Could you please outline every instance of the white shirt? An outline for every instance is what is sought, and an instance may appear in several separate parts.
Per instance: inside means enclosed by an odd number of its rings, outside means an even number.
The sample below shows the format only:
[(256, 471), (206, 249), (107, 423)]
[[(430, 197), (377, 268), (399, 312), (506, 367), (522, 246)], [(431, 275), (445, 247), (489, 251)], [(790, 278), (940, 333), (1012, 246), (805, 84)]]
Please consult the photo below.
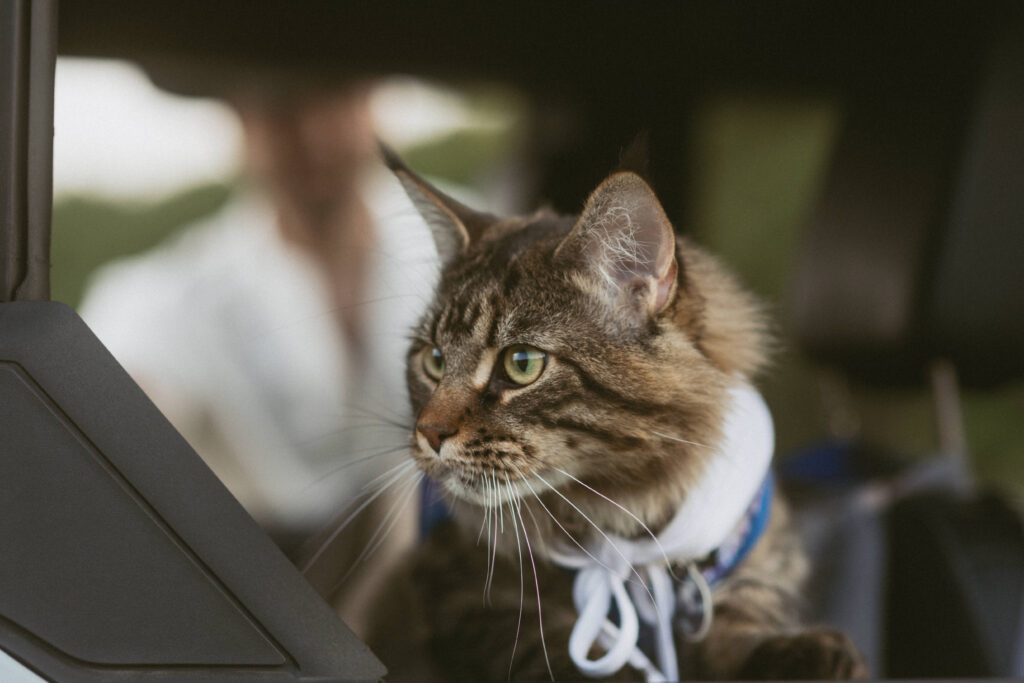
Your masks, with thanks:
[[(367, 179), (364, 196), (377, 230), (377, 244), (365, 257), (372, 262), (362, 327), (368, 358), (360, 368), (345, 347), (324, 283), (306, 256), (280, 238), (271, 206), (252, 195), (242, 194), (209, 219), (196, 224), (150, 252), (110, 264), (97, 274), (80, 309), (81, 316), (260, 523), (303, 529), (316, 528), (372, 478), (403, 457), (409, 429), (382, 426), (381, 420), (411, 423), (403, 373), (409, 330), (425, 307), (436, 280), (437, 258), (428, 230), (393, 177), (379, 173)], [(344, 463), (391, 448), (394, 452), (347, 468)]]

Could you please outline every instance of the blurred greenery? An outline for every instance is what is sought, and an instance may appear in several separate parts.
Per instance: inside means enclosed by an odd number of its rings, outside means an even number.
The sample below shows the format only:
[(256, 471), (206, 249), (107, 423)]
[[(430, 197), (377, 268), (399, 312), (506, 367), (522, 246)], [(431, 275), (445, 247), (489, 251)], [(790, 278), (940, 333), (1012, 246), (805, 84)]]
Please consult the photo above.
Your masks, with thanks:
[[(698, 239), (726, 260), (749, 286), (768, 303), (774, 316), (779, 344), (774, 364), (760, 384), (775, 416), (779, 454), (789, 453), (821, 439), (829, 433), (830, 407), (838, 400), (854, 417), (858, 436), (911, 457), (935, 453), (937, 442), (932, 398), (929, 390), (878, 390), (841, 382), (837, 398), (833, 379), (831, 396), (823, 395), (823, 386), (830, 376), (801, 358), (785, 316), (790, 273), (797, 254), (800, 233), (818, 191), (841, 118), (840, 108), (832, 101), (724, 96), (708, 100), (698, 116), (691, 175), (695, 180), (690, 224), (698, 226)], [(972, 465), (981, 482), (1024, 495), (1024, 385), (1018, 384), (995, 392), (964, 392), (963, 407)]]
[(113, 259), (143, 252), (157, 244), (179, 228), (216, 211), (226, 202), (232, 191), (233, 183), (227, 182), (193, 187), (156, 201), (135, 200), (130, 202), (83, 196), (70, 196), (58, 199), (53, 206), (51, 259), (52, 263), (51, 287), (52, 299), (77, 307), (86, 288), (89, 276), (99, 266)]
[(484, 171), (493, 166), (495, 161), (505, 155), (509, 149), (511, 136), (507, 133), (496, 133), (486, 130), (467, 129), (457, 131), (441, 136), (410, 149), (403, 153), (404, 159), (409, 166), (421, 173), (459, 185), (472, 186)]
[(778, 342), (773, 364), (760, 384), (775, 415), (779, 452), (787, 452), (821, 437), (826, 428), (826, 416), (821, 412), (813, 372), (795, 351), (784, 325), (784, 295), (801, 228), (815, 196), (838, 126), (838, 107), (830, 101), (798, 100), (720, 96), (707, 101), (697, 116), (691, 174), (694, 179), (690, 224), (696, 226), (698, 240), (726, 261), (768, 305)]
[(1024, 383), (1017, 383), (999, 390), (967, 393), (964, 402), (967, 438), (971, 451), (973, 464), (980, 480), (1000, 488), (1009, 490), (1019, 496), (1024, 496)]
[(512, 156), (522, 130), (515, 122), (521, 119), (525, 106), (523, 98), (507, 88), (480, 85), (463, 90), (463, 100), (483, 125), (462, 129), (424, 141), (401, 151), (407, 165), (421, 173), (459, 185), (470, 187), (478, 184), (481, 177), (496, 165)]
[(698, 115), (692, 174), (695, 183), (693, 217), (700, 241), (717, 253), (723, 253), (751, 287), (774, 301), (783, 295), (802, 224), (818, 190), (839, 123), (839, 107), (828, 100), (783, 100), (725, 96), (709, 100)]
[[(698, 115), (690, 176), (695, 179), (690, 224), (698, 226), (698, 239), (724, 258), (769, 305), (777, 326), (779, 345), (773, 366), (761, 383), (776, 418), (779, 453), (787, 453), (820, 440), (828, 433), (829, 415), (824, 407), (836, 398), (822, 395), (822, 372), (801, 358), (785, 321), (785, 305), (788, 283), (802, 228), (817, 193), (840, 122), (840, 108), (833, 101), (728, 96), (709, 99)], [(161, 200), (122, 202), (87, 197), (68, 197), (55, 202), (53, 220), (53, 298), (74, 306), (79, 303), (90, 272), (108, 260), (145, 251), (179, 228), (217, 210), (227, 201), (236, 183), (229, 181), (219, 184), (198, 186)], [(964, 411), (975, 470), (983, 481), (1024, 494), (1024, 386), (1019, 385), (992, 392), (965, 394)], [(851, 385), (845, 400), (864, 438), (910, 454), (922, 455), (935, 451), (932, 401), (927, 391), (877, 391)], [(444, 180), (469, 185), (515, 149), (521, 130), (486, 127), (457, 132), (401, 152), (413, 167)], [(479, 107), (492, 110), (510, 107), (507, 93), (484, 92), (478, 96)]]

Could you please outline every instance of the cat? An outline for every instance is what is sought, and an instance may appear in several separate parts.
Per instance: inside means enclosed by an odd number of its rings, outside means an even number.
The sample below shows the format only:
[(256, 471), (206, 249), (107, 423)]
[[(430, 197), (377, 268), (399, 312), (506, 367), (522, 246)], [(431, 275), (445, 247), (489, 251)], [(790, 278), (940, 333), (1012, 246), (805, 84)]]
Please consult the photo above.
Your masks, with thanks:
[[(798, 613), (806, 563), (767, 470), (772, 445), (770, 419), (749, 383), (766, 362), (766, 320), (760, 307), (716, 260), (685, 237), (677, 236), (650, 185), (636, 172), (615, 172), (593, 191), (579, 216), (563, 216), (544, 209), (528, 216), (502, 218), (470, 209), (435, 189), (386, 148), (383, 155), (433, 232), (443, 269), (433, 302), (415, 330), (407, 359), (407, 380), (416, 423), (411, 435), (413, 460), (446, 498), (452, 519), (439, 524), (408, 560), (380, 602), (369, 643), (391, 670), (390, 680), (561, 680), (598, 677), (616, 680), (846, 678), (867, 676), (862, 659), (852, 641), (835, 630), (802, 627)], [(720, 565), (724, 544), (747, 546)]]

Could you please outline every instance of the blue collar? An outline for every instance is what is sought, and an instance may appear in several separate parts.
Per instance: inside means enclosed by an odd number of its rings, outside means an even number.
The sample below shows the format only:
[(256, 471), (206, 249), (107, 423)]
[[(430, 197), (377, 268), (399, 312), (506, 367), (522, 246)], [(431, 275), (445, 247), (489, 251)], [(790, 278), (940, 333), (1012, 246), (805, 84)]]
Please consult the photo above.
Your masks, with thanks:
[[(774, 475), (769, 471), (757, 495), (748, 508), (743, 518), (723, 544), (700, 563), (700, 570), (709, 586), (716, 586), (744, 561), (763, 534), (768, 525), (774, 494)], [(429, 477), (425, 477), (421, 499), (420, 524), (420, 541), (427, 538), (435, 526), (451, 519), (451, 514), (444, 500), (436, 481)]]
[[(770, 469), (760, 489), (741, 520), (726, 540), (702, 561), (690, 566), (691, 570), (682, 575), (677, 591), (678, 603), (675, 622), (677, 627), (689, 640), (700, 640), (710, 627), (713, 609), (711, 591), (723, 582), (749, 555), (766, 530), (769, 522), (774, 493), (774, 477)], [(444, 500), (437, 482), (429, 477), (425, 477), (421, 499), (420, 540), (425, 540), (436, 526), (451, 519), (451, 513)], [(699, 586), (693, 575), (698, 574), (704, 587)]]
[(769, 471), (757, 495), (751, 503), (743, 517), (730, 536), (699, 565), (701, 572), (709, 586), (713, 588), (728, 576), (745, 560), (767, 528), (774, 496), (774, 475)]
[(707, 556), (704, 560), (687, 566), (687, 572), (681, 577), (677, 592), (678, 600), (675, 621), (676, 628), (689, 640), (696, 641), (702, 639), (708, 631), (712, 622), (713, 604), (712, 591), (724, 581), (748, 556), (764, 533), (768, 525), (774, 493), (774, 477), (770, 469), (758, 493), (747, 510), (744, 516), (723, 544)]
[(437, 481), (428, 476), (424, 476), (422, 486), (420, 504), (419, 534), (421, 542), (425, 541), (436, 526), (452, 519), (450, 510), (444, 499)]

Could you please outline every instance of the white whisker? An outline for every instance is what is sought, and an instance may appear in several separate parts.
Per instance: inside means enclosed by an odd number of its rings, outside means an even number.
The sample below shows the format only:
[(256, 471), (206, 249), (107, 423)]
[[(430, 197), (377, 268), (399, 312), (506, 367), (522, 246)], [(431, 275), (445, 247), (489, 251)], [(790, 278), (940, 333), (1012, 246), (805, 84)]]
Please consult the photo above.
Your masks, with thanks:
[(537, 493), (525, 478), (523, 480), (529, 488), (534, 498), (552, 520), (578, 548), (594, 561), (606, 569), (611, 570), (582, 545), (559, 521), (546, 505), (542, 501)]
[(484, 604), (487, 604), (489, 597), (491, 563), (492, 559), (492, 538), (493, 532), (491, 520), (493, 514), (493, 508), (491, 504), (493, 493), (490, 483), (485, 476), (482, 481), (484, 488), (484, 492), (485, 500), (484, 504), (485, 514), (485, 521), (487, 529), (485, 576), (485, 581), (483, 591), (483, 598)]
[[(524, 506), (528, 514), (530, 515), (537, 533), (541, 536), (541, 541), (544, 541), (545, 534), (543, 529), (533, 512), (532, 508), (528, 503), (528, 501), (524, 501)], [(513, 464), (512, 466), (521, 479), (525, 484), (527, 478), (523, 473), (521, 469)]]
[(415, 463), (410, 460), (396, 466), (392, 469), (398, 471), (385, 483), (356, 509), (350, 514), (346, 518), (329, 536), (321, 545), (311, 558), (302, 565), (300, 570), (304, 575), (308, 573), (327, 549), (350, 523), (357, 516), (376, 499), (404, 476), (409, 468), (414, 467)]
[[(372, 555), (383, 542), (400, 517), (400, 513), (406, 508), (410, 500), (418, 490), (425, 475), (422, 471), (416, 471), (411, 477), (404, 490), (392, 505), (384, 520), (393, 519), (383, 534), (379, 534), (379, 528), (367, 543), (367, 548), (363, 551), (366, 556)], [(359, 562), (363, 558), (359, 557), (355, 562)]]
[(537, 530), (537, 533), (541, 535), (541, 541), (543, 541), (543, 530), (534, 513), (531, 506), (524, 499), (523, 506), (531, 517), (535, 530)]
[(539, 588), (539, 581), (535, 562), (525, 523), (522, 517), (520, 501), (517, 498), (516, 505), (521, 523), (522, 521), (523, 536), (526, 544), (533, 573), (537, 598), (539, 628), (544, 656), (551, 681), (555, 680), (551, 667), (546, 646), (546, 642), (543, 629), (542, 604)]
[[(499, 497), (498, 501), (499, 503), (498, 508), (500, 524), (500, 529), (502, 534), (504, 533), (503, 510), (504, 505), (500, 493), (500, 483), (496, 479), (496, 473), (492, 472), (492, 479), (494, 480), (496, 488), (499, 492)], [(511, 495), (511, 492), (508, 493)]]
[(298, 440), (297, 445), (306, 447), (321, 443), (345, 435), (349, 435), (360, 430), (376, 429), (391, 438), (401, 439), (402, 443), (408, 443), (409, 428), (405, 425), (400, 426), (378, 421), (379, 422), (369, 422), (351, 423), (337, 428), (331, 429), (319, 434)]
[(657, 602), (654, 598), (653, 594), (639, 572), (606, 533), (577, 506), (573, 503), (564, 495), (548, 482), (540, 474), (535, 474), (535, 476), (549, 488), (553, 492), (560, 497), (582, 516), (606, 541), (630, 568), (632, 572), (637, 578), (657, 610)]
[(520, 578), (520, 602), (515, 637), (509, 665), (508, 679), (511, 680), (512, 669), (521, 629), (524, 598), (524, 580), (521, 547), (519, 533), (519, 526), (513, 506), (513, 500), (511, 496), (512, 486), (511, 482), (506, 472), (505, 478), (510, 492), (509, 505), (516, 541)]
[(337, 581), (331, 592), (335, 592), (362, 563), (376, 552), (394, 528), (425, 475), (420, 470), (412, 474), (410, 481), (394, 503), (364, 547), (363, 551), (358, 555), (344, 575)]
[[(340, 473), (342, 471), (348, 468), (374, 459), (383, 456), (397, 452), (408, 448), (408, 443), (373, 452), (367, 455), (350, 460), (345, 460), (344, 462), (312, 480), (301, 492), (305, 493), (325, 480)], [(355, 452), (349, 455), (357, 454), (371, 449), (363, 449), (365, 450)]]
[(482, 523), (476, 541), (476, 545), (479, 545), (485, 528), (489, 528), (487, 510), (485, 505), (482, 516)]
[[(490, 594), (496, 562), (499, 529), (498, 528), (498, 513), (492, 508), (491, 512), (493, 528), (493, 545), (491, 549), (487, 580), (486, 583), (486, 595), (488, 603), (490, 604)], [(496, 483), (490, 484), (492, 493), (492, 500), (499, 500), (501, 493), (497, 490)]]
[(400, 462), (374, 477), (361, 486), (361, 491), (364, 492), (369, 491), (379, 484), (381, 480), (385, 479), (390, 473), (399, 469), (400, 468), (407, 469), (407, 464), (411, 462), (415, 465), (415, 462), (411, 460), (404, 460)]
[[(391, 424), (411, 429), (410, 416), (401, 411), (397, 410), (386, 402), (376, 401), (373, 406), (374, 410), (371, 410), (365, 406), (367, 400), (364, 396), (361, 403), (357, 404), (347, 403), (342, 403), (341, 407), (346, 410), (387, 421)], [(390, 416), (380, 414), (389, 412)]]
[(687, 444), (698, 446), (704, 448), (710, 448), (710, 446), (671, 435), (666, 434), (652, 430), (651, 433), (657, 436), (674, 441)]
[(601, 498), (615, 506), (628, 515), (637, 522), (652, 539), (662, 554), (667, 566), (669, 573), (678, 580), (672, 567), (672, 563), (660, 541), (657, 537), (643, 521), (639, 517), (619, 503), (585, 483), (576, 477), (559, 468), (553, 468), (558, 472), (569, 478)]

